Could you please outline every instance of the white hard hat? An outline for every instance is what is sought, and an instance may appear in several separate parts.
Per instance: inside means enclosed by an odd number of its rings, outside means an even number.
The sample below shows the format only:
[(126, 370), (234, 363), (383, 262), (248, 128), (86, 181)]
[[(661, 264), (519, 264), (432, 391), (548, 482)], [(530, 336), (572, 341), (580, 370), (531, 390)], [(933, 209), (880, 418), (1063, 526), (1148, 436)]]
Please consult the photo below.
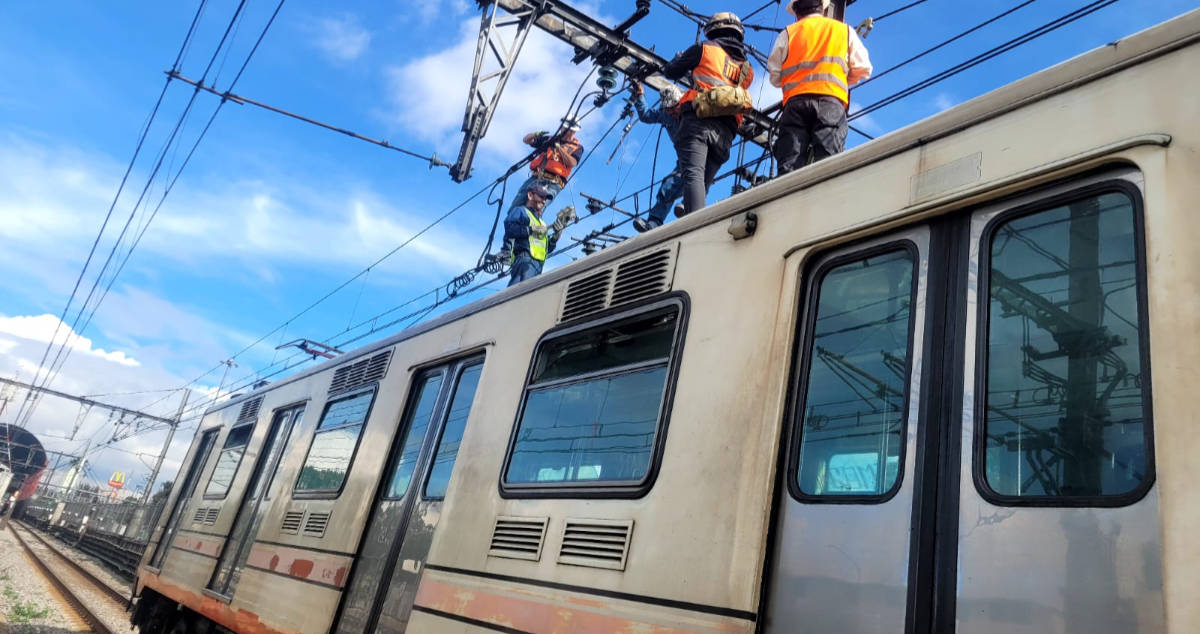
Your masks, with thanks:
[[(787, 7), (788, 12), (795, 18), (798, 19), (815, 12), (826, 13), (831, 3), (831, 0), (789, 0)], [(803, 8), (803, 13), (797, 10), (798, 6)]]
[(660, 90), (660, 98), (664, 108), (672, 108), (677, 105), (682, 97), (682, 90), (673, 84), (669, 84)]

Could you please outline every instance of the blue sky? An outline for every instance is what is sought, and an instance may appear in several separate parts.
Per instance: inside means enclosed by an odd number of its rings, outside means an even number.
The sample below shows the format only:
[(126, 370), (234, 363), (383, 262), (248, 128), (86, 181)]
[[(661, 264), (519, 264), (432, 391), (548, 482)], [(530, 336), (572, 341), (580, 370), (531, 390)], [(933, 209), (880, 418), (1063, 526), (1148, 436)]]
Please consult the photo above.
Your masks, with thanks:
[[(455, 185), (442, 168), (247, 106), (227, 103), (75, 348), (52, 387), (81, 394), (159, 390), (181, 386), (286, 321), (494, 178), (525, 153), (518, 138), (530, 129), (553, 128), (590, 67), (570, 65), (568, 48), (536, 32), (526, 45), (468, 182)], [(0, 277), (0, 375), (30, 380), (80, 270), (198, 2), (5, 4), (0, 14), (0, 264), (9, 274)], [(474, 2), (451, 0), (324, 3), (288, 0), (234, 92), (452, 162), (456, 154), (479, 18)], [(237, 385), (289, 354), (272, 348), (296, 337), (338, 342), (363, 331), (346, 328), (446, 282), (472, 264), (482, 249), (496, 209), (480, 198), (308, 313), (238, 357), (225, 384)], [(872, 135), (885, 134), (1021, 77), (1194, 8), (1194, 0), (1125, 0), (854, 123)], [(931, 0), (879, 22), (865, 41), (877, 72), (1017, 4), (1012, 0)], [(852, 94), (856, 107), (868, 104), (1081, 6), (1085, 0), (1041, 0)], [(551, 211), (568, 201), (582, 208), (583, 192), (607, 199), (647, 185), (657, 130), (638, 124), (608, 165), (618, 131), (606, 140)], [(192, 90), (174, 81), (98, 251), (102, 262)], [(52, 448), (77, 452), (83, 438), (106, 439), (113, 429), (101, 413), (89, 416), (75, 440), (66, 440), (79, 411), (74, 404), (46, 399), (30, 423)], [(226, 88), (274, 8), (275, 0), (251, 0), (213, 68), (218, 88)], [(695, 26), (657, 1), (650, 16), (635, 26), (632, 38), (667, 57), (695, 41)], [(200, 77), (237, 5), (231, 0), (211, 0), (182, 64), (183, 75)], [(96, 473), (127, 470), (131, 484), (146, 470), (132, 454), (154, 452), (163, 436), (151, 432), (94, 456)], [(168, 154), (164, 164), (177, 167), (219, 99), (201, 93), (180, 134), (184, 147)], [(152, 393), (106, 396), (109, 401), (168, 415), (178, 398)], [(633, 11), (632, 0), (594, 1), (577, 5), (613, 25)], [(606, 130), (621, 109), (616, 100), (586, 120), (581, 136), (589, 144)], [(852, 25), (908, 2), (860, 0), (847, 10)], [(732, 9), (745, 15), (763, 3), (692, 0), (687, 6), (701, 13)], [(198, 380), (193, 404), (204, 402), (222, 378), (219, 370)], [(756, 24), (784, 26), (787, 11), (772, 5), (753, 18)], [(574, 238), (613, 219), (607, 210), (567, 232)], [(747, 40), (766, 53), (775, 35), (752, 31)], [(176, 441), (166, 470), (174, 471), (191, 431)], [(760, 105), (778, 100), (776, 89), (755, 87)], [(664, 138), (658, 172), (675, 159)], [(728, 196), (729, 184), (716, 184), (709, 201)], [(162, 193), (161, 179), (149, 189), (153, 201)], [(397, 326), (363, 339), (362, 344), (396, 331)], [(471, 300), (503, 288), (499, 283), (472, 296)], [(866, 141), (852, 132), (850, 145)]]

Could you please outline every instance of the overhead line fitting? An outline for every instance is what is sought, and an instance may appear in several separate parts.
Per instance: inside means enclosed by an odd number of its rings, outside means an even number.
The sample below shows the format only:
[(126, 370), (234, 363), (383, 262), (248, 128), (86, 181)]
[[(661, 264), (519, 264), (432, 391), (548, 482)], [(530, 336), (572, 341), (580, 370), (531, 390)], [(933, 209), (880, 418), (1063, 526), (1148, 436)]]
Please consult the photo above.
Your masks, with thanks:
[(193, 86), (198, 89), (220, 97), (225, 101), (230, 101), (239, 105), (247, 104), (363, 141), (427, 161), (430, 169), (437, 167), (452, 167), (449, 163), (443, 161), (434, 153), (428, 156), (390, 144), (388, 141), (371, 138), (353, 131), (279, 108), (247, 97), (235, 94), (229, 91), (219, 91), (214, 86), (183, 76), (178, 70), (163, 71), (169, 78), (178, 80)]

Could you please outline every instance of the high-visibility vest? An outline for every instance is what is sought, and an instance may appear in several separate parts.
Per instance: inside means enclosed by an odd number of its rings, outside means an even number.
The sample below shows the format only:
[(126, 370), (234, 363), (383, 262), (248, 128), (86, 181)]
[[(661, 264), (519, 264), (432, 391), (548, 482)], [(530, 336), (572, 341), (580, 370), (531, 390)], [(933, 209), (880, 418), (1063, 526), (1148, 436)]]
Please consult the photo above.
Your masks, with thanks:
[(701, 59), (692, 72), (692, 88), (685, 92), (680, 101), (681, 105), (692, 101), (696, 98), (698, 91), (709, 90), (718, 86), (740, 86), (748, 89), (753, 80), (753, 71), (747, 62), (739, 62), (732, 59), (720, 45), (706, 41), (702, 46)]
[(789, 50), (781, 71), (784, 104), (795, 95), (806, 94), (830, 95), (849, 105), (848, 73), (849, 41), (849, 27), (843, 22), (821, 16), (808, 16), (788, 26)]
[[(528, 237), (529, 241), (529, 252), (531, 257), (536, 260), (544, 262), (547, 258), (548, 244), (548, 236), (544, 235), (539, 238), (531, 232)], [(525, 208), (531, 227), (536, 226), (547, 226), (543, 219), (527, 208)]]
[(560, 142), (563, 148), (561, 151), (553, 145), (536, 156), (530, 163), (530, 170), (535, 171), (545, 171), (556, 175), (565, 180), (569, 178), (572, 168), (566, 164), (563, 154), (572, 155), (582, 147), (578, 140), (573, 137)]

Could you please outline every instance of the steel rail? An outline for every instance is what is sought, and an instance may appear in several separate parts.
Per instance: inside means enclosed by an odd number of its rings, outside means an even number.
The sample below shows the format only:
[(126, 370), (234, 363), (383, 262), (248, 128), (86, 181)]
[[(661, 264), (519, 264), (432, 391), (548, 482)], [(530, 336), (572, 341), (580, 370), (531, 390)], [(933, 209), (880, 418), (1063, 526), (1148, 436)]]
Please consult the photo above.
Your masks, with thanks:
[(59, 558), (64, 560), (73, 569), (99, 588), (110, 597), (124, 606), (128, 603), (128, 595), (120, 589), (115, 588), (82, 565), (38, 533), (38, 531), (22, 522), (14, 522), (26, 530), (38, 541), (56, 554)]
[[(55, 589), (73, 611), (87, 623), (96, 634), (117, 634), (102, 621), (70, 587), (66, 582), (59, 577), (47, 563), (21, 536), (14, 525), (10, 524), (9, 529), (43, 576)], [(85, 578), (89, 580), (93, 578), (89, 573)], [(70, 559), (58, 553), (59, 558)], [(102, 588), (107, 588), (105, 584), (100, 584)], [(123, 597), (120, 602), (125, 603)]]

